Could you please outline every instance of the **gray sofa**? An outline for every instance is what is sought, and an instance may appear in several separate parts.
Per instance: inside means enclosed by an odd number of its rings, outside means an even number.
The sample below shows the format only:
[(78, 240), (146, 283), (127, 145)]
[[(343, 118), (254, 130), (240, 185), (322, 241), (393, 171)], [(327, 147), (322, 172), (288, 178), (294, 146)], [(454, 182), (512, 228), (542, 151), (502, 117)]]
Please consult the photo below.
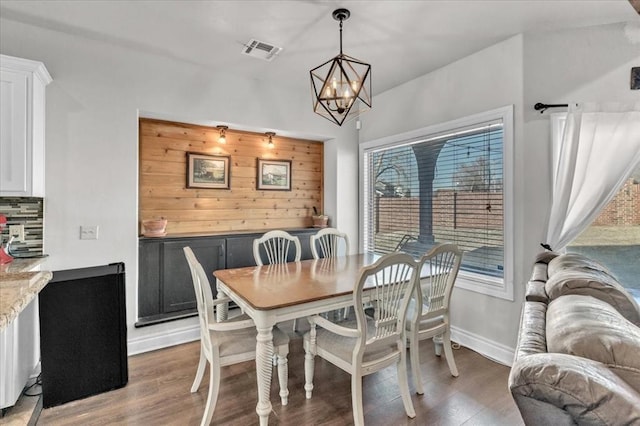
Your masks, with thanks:
[(528, 283), (522, 314), (515, 357), (509, 377), (510, 390), (526, 425), (640, 425), (640, 309), (634, 299), (601, 264), (582, 255), (545, 252), (537, 256), (531, 279)]

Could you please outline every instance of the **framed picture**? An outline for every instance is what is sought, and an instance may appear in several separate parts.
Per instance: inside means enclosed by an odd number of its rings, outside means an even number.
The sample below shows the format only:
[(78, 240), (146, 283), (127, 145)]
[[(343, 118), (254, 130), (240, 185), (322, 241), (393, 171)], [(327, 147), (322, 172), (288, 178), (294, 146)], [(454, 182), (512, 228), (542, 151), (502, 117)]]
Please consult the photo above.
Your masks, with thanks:
[(194, 188), (229, 189), (230, 163), (230, 157), (226, 156), (215, 156), (192, 153), (188, 153), (187, 188)]
[(257, 159), (257, 190), (278, 190), (291, 191), (291, 160), (275, 160)]
[(631, 79), (630, 86), (631, 90), (640, 90), (640, 67), (632, 67), (631, 70)]

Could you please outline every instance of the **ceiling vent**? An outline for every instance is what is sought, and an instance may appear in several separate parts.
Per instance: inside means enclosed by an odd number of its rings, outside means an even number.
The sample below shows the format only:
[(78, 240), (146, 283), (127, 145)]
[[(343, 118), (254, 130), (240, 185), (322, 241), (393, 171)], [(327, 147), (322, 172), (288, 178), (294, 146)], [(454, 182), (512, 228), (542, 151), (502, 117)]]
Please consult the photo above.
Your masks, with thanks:
[(242, 53), (249, 56), (267, 61), (271, 61), (281, 52), (283, 48), (271, 45), (271, 44), (254, 39), (252, 39), (243, 46)]

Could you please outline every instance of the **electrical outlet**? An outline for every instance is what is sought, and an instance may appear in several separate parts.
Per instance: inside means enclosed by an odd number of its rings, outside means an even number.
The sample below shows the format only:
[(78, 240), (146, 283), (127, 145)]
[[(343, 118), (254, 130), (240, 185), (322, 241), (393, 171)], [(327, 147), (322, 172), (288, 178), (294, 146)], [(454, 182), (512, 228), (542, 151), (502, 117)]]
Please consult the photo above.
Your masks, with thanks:
[(98, 238), (98, 232), (99, 228), (97, 224), (93, 226), (81, 226), (80, 229), (80, 239), (85, 240), (97, 240)]
[(9, 232), (10, 236), (14, 236), (15, 237), (14, 242), (24, 242), (25, 240), (25, 236), (24, 225), (20, 224), (21, 225), (10, 225), (9, 228)]

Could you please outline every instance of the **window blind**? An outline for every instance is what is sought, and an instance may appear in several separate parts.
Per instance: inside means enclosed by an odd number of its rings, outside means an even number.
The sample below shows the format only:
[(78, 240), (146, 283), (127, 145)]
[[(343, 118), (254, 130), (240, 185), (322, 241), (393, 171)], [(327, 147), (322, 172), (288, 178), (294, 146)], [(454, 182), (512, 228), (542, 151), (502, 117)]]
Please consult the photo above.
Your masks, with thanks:
[(364, 150), (365, 227), (364, 246), (366, 251), (382, 254), (400, 250), (418, 257), (440, 242), (454, 242), (465, 251), (461, 270), (502, 278), (504, 265), (503, 208), (503, 120), (493, 120), (437, 135), (429, 135), (410, 141)]

